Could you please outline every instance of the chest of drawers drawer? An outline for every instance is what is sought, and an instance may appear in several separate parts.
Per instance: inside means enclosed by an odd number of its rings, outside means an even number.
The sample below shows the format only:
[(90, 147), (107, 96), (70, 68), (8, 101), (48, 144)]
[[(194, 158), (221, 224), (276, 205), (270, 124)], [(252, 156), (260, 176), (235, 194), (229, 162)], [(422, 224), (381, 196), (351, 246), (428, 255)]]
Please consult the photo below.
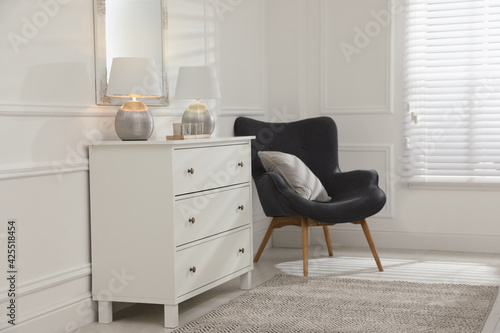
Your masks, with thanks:
[(226, 146), (217, 146), (197, 148), (179, 149), (174, 150), (173, 155), (175, 162), (173, 169), (174, 192), (176, 196), (214, 188), (218, 188), (226, 186), (250, 181), (250, 157), (248, 151), (248, 145), (228, 145)]
[(190, 197), (176, 200), (174, 204), (174, 218), (175, 238), (176, 246), (182, 245), (188, 243), (248, 224), (250, 223), (250, 188), (248, 184), (240, 187), (209, 192), (205, 194), (194, 195)]
[(175, 277), (176, 285), (176, 296), (181, 296), (203, 286), (212, 281), (215, 281), (225, 276), (238, 271), (247, 267), (251, 264), (250, 241), (251, 237), (249, 227), (222, 237), (216, 238), (198, 245), (181, 250), (176, 253)]

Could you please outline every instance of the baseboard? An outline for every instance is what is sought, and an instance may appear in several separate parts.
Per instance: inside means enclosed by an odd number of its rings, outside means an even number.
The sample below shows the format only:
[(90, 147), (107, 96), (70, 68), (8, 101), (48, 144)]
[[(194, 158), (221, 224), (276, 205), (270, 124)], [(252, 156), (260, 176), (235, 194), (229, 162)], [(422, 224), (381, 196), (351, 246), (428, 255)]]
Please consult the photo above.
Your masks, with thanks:
[[(472, 234), (446, 233), (406, 232), (404, 231), (382, 231), (372, 230), (371, 233), (377, 248), (429, 250), (463, 252), (490, 253), (500, 253), (500, 235)], [(349, 229), (330, 228), (332, 243), (335, 246), (344, 246), (363, 247), (368, 245), (360, 226), (358, 230), (358, 228), (350, 226)], [(301, 232), (300, 228), (286, 227), (273, 231), (273, 247), (298, 248), (302, 248)], [(311, 228), (309, 233), (310, 237), (309, 242), (311, 246), (319, 246), (326, 245), (322, 228)]]

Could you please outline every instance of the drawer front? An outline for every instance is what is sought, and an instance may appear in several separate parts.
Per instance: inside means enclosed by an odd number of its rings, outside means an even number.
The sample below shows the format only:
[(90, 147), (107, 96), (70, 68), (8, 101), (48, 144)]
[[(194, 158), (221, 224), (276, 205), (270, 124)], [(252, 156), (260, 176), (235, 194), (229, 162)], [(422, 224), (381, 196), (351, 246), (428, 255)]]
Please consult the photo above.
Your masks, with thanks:
[(232, 229), (250, 223), (250, 187), (246, 186), (239, 188), (215, 192), (209, 194), (192, 197), (175, 201), (174, 206), (175, 246), (177, 246)]
[(176, 296), (179, 297), (194, 290), (232, 273), (249, 266), (252, 264), (251, 249), (250, 244), (251, 240), (250, 227), (243, 230), (176, 252), (175, 257), (176, 291)]
[(251, 167), (249, 149), (249, 144), (244, 144), (240, 145), (218, 146), (193, 148), (189, 149), (178, 149), (173, 151), (173, 178), (174, 194), (178, 195), (245, 182), (249, 182)]

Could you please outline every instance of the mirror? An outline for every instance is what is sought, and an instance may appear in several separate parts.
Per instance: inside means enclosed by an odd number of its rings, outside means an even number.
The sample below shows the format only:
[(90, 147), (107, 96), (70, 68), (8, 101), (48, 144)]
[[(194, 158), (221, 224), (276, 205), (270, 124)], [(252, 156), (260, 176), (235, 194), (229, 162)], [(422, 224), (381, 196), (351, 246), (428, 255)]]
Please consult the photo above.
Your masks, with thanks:
[(153, 77), (159, 77), (162, 94), (159, 98), (150, 98), (142, 100), (149, 106), (169, 106), (169, 97), (167, 79), (166, 43), (168, 18), (166, 0), (94, 0), (95, 48), (96, 92), (96, 105), (123, 105), (123, 99), (112, 97), (106, 95), (111, 64), (114, 57), (147, 57), (155, 60), (155, 68), (151, 69)]

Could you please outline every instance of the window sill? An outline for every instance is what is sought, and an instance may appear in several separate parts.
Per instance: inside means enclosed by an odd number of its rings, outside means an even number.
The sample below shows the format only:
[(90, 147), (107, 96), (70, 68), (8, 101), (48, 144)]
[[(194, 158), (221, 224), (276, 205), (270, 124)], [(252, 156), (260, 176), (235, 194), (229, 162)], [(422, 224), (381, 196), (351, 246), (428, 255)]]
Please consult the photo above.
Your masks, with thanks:
[(423, 176), (419, 177), (415, 177), (407, 178), (406, 183), (408, 184), (408, 188), (412, 190), (451, 190), (490, 191), (488, 190), (495, 191), (500, 190), (500, 177), (426, 177)]

